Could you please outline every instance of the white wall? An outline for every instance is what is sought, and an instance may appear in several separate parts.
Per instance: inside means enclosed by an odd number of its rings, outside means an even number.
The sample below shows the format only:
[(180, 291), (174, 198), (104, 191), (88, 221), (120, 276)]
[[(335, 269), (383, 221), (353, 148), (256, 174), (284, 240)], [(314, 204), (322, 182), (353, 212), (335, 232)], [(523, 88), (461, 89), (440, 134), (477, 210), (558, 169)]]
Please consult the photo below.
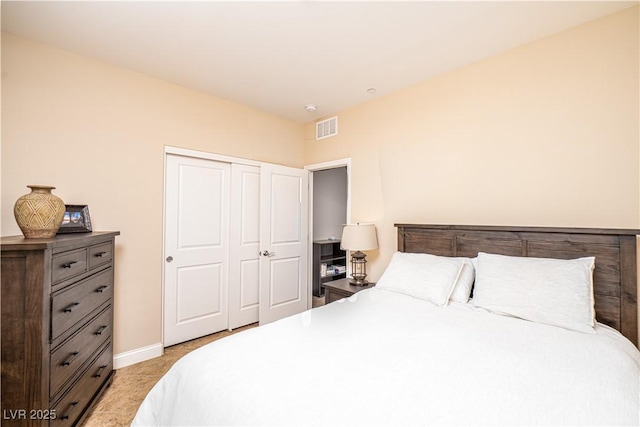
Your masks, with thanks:
[(348, 189), (347, 174), (347, 168), (344, 167), (330, 169), (313, 172), (313, 236), (314, 240), (324, 240), (333, 237), (340, 239), (342, 232), (342, 227), (346, 222), (347, 193)]

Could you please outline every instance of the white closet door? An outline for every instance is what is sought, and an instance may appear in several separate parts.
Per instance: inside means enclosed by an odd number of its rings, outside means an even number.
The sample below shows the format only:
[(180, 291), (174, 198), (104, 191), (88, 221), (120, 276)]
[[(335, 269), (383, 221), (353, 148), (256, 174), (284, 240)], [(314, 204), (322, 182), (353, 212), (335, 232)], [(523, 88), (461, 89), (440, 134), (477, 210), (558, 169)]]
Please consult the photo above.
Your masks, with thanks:
[(165, 254), (164, 337), (164, 345), (168, 346), (226, 329), (228, 325), (228, 304), (227, 297), (229, 254), (229, 212), (230, 164), (215, 161), (167, 154), (165, 193)]
[(307, 270), (308, 258), (308, 171), (304, 170), (269, 164), (262, 164), (261, 169), (261, 180), (260, 247), (261, 251), (260, 274), (260, 324), (267, 323), (308, 309), (308, 274)]
[(229, 292), (229, 329), (233, 329), (259, 321), (259, 285), (260, 201), (260, 168), (255, 166), (231, 164), (231, 210)]

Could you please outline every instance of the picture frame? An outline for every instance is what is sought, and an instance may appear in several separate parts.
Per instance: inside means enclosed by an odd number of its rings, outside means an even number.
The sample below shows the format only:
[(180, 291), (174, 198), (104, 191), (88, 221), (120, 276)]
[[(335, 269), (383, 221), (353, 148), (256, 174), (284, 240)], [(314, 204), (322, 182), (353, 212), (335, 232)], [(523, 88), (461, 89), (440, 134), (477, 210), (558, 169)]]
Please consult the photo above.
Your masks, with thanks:
[(65, 205), (65, 212), (63, 220), (57, 234), (76, 233), (91, 232), (92, 228), (88, 205)]

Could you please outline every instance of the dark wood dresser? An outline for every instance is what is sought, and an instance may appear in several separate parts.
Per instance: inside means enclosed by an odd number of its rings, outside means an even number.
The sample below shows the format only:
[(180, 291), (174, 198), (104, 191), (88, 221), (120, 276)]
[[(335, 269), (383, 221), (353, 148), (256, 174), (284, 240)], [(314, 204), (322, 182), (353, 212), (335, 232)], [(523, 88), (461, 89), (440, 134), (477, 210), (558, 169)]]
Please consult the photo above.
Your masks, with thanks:
[(1, 384), (2, 426), (71, 426), (79, 424), (93, 404), (111, 382), (114, 374), (112, 341), (114, 281), (114, 258), (115, 238), (120, 232), (95, 232), (89, 233), (60, 235), (51, 239), (25, 239), (21, 236), (1, 238)]

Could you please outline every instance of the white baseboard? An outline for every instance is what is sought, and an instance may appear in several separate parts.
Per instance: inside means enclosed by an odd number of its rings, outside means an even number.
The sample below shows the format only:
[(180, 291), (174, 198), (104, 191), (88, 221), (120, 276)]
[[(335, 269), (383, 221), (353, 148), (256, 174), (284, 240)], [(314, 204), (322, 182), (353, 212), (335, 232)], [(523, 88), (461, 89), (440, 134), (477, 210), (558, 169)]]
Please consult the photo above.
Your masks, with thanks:
[(162, 343), (159, 343), (133, 350), (115, 355), (114, 356), (114, 369), (118, 369), (158, 357), (163, 356), (163, 347)]

